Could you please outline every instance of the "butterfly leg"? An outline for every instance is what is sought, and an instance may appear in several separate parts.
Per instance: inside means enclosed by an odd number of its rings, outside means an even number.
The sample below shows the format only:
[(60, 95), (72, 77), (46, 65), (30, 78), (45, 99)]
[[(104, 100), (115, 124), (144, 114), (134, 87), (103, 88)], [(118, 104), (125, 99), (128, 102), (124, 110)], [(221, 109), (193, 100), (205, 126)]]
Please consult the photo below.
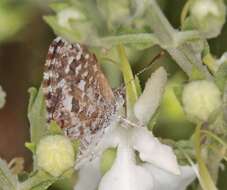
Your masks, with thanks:
[(121, 116), (118, 116), (119, 121), (120, 125), (121, 123), (123, 127), (126, 128), (133, 128), (131, 127), (135, 128), (142, 127), (146, 127), (144, 125), (135, 123), (129, 120), (128, 119)]

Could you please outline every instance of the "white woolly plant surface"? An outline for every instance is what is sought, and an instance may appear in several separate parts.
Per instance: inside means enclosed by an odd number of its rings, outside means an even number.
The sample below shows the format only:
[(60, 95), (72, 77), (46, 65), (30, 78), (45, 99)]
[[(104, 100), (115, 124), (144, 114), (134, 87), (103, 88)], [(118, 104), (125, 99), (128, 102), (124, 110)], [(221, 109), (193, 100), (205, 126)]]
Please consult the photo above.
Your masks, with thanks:
[[(178, 165), (176, 157), (171, 147), (161, 143), (158, 139), (153, 136), (152, 132), (145, 127), (141, 127), (138, 123), (138, 127), (125, 127), (124, 123), (120, 126), (117, 124), (111, 127), (98, 144), (97, 149), (102, 152), (109, 148), (117, 147), (117, 154), (112, 166), (105, 174), (102, 178), (100, 175), (99, 163), (95, 161), (81, 168), (79, 174), (79, 182), (75, 185), (74, 190), (97, 190), (161, 190), (170, 185), (171, 190), (177, 190), (179, 186), (183, 190), (194, 180), (195, 174), (190, 167), (186, 168), (182, 168)], [(146, 84), (145, 90), (143, 92), (136, 103), (134, 108), (135, 114), (140, 123), (147, 124), (159, 105), (160, 101), (162, 97), (165, 85), (167, 81), (167, 74), (163, 67), (161, 67), (153, 73)], [(137, 151), (140, 159), (144, 163), (137, 162), (136, 155)], [(86, 175), (85, 173), (90, 173)]]
[(164, 68), (162, 67), (161, 67), (155, 71), (151, 76), (146, 83), (145, 88), (142, 94), (139, 98), (135, 105), (134, 110), (135, 115), (139, 121), (143, 123), (143, 124), (147, 124), (151, 118), (151, 117), (155, 112), (159, 105), (162, 97), (167, 80), (167, 74)]

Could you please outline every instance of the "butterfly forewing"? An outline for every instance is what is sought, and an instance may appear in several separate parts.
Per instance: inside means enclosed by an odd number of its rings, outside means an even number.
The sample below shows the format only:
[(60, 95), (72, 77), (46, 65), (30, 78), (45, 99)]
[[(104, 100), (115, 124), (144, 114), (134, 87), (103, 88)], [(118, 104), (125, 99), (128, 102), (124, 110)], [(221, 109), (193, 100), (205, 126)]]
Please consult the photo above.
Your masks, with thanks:
[(58, 36), (50, 45), (45, 66), (43, 84), (42, 84), (48, 113), (47, 118), (48, 122), (55, 120), (61, 127), (65, 131), (66, 135), (72, 138), (81, 140), (83, 144), (90, 144), (94, 135), (106, 127), (116, 109), (115, 99), (112, 90), (109, 85), (97, 62), (95, 55), (89, 52), (86, 47), (78, 43), (72, 44)]

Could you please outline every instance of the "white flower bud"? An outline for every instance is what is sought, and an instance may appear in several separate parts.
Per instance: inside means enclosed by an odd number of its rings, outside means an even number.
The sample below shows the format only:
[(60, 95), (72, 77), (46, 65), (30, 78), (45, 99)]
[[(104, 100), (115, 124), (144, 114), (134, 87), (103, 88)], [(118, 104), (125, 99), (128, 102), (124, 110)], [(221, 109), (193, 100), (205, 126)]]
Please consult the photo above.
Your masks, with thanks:
[(204, 80), (200, 80), (202, 81), (195, 81), (191, 82), (184, 87), (182, 101), (183, 101), (184, 109), (188, 116), (190, 120), (195, 121), (207, 121), (211, 113), (217, 109), (221, 106), (221, 93), (216, 85), (212, 82)]
[(226, 12), (225, 5), (223, 1), (224, 0), (196, 0), (192, 3), (190, 11), (192, 18), (193, 21), (200, 31), (206, 35), (206, 37), (210, 38), (215, 37), (220, 34), (220, 32), (225, 22), (225, 16)]
[(37, 163), (38, 167), (44, 170), (52, 175), (52, 176), (57, 177), (61, 175), (69, 169), (73, 167), (75, 162), (75, 154), (72, 143), (71, 142), (68, 138), (60, 135), (50, 135), (52, 136), (47, 136), (40, 140), (40, 141), (37, 147), (36, 153), (37, 159)]

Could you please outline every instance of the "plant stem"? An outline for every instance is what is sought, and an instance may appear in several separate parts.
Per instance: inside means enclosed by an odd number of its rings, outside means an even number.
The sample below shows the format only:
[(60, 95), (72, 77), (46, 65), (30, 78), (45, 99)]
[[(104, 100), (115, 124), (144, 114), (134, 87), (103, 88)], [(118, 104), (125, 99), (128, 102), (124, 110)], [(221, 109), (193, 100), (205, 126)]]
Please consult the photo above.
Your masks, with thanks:
[[(203, 190), (217, 190), (217, 189), (207, 168), (203, 159), (202, 155), (201, 138), (201, 124), (198, 124), (195, 131), (194, 138), (195, 149), (196, 159), (198, 164), (199, 174), (199, 181), (201, 186)], [(199, 187), (198, 187), (198, 190), (201, 188)]]
[(19, 186), (19, 190), (32, 190), (30, 189), (39, 190), (44, 190), (48, 188), (50, 186), (56, 181), (56, 178), (53, 177), (46, 173), (42, 171), (37, 171), (33, 176), (28, 178), (26, 181), (22, 182)]
[[(193, 69), (196, 69), (199, 74), (200, 72), (201, 78), (212, 79), (211, 75), (208, 71), (207, 67), (202, 64), (201, 53), (200, 51), (195, 50), (196, 45), (197, 47), (198, 40), (194, 41), (185, 41), (191, 38), (192, 39), (196, 37), (200, 38), (198, 33), (191, 32), (191, 33), (186, 32), (184, 38), (184, 32), (180, 32), (174, 29), (170, 24), (160, 9), (155, 0), (150, 0), (150, 5), (148, 9), (148, 15), (151, 22), (151, 27), (154, 33), (159, 40), (160, 44), (159, 45), (163, 48), (167, 50), (172, 57), (186, 74), (187, 74), (190, 78), (193, 72)], [(183, 44), (182, 39), (185, 40)], [(192, 35), (192, 37), (189, 36)]]
[(158, 43), (158, 41), (156, 37), (153, 34), (149, 33), (142, 33), (138, 34), (131, 34), (125, 35), (111, 36), (105, 37), (100, 39), (99, 43), (102, 45), (105, 44), (110, 46), (111, 45), (123, 44), (140, 43), (149, 43), (151, 47), (152, 46)]
[(117, 48), (120, 59), (120, 67), (122, 71), (123, 76), (125, 85), (126, 87), (126, 92), (127, 114), (127, 118), (134, 122), (135, 118), (133, 110), (134, 105), (138, 97), (136, 86), (134, 81), (134, 77), (129, 63), (127, 57), (126, 52), (123, 45), (118, 45)]

